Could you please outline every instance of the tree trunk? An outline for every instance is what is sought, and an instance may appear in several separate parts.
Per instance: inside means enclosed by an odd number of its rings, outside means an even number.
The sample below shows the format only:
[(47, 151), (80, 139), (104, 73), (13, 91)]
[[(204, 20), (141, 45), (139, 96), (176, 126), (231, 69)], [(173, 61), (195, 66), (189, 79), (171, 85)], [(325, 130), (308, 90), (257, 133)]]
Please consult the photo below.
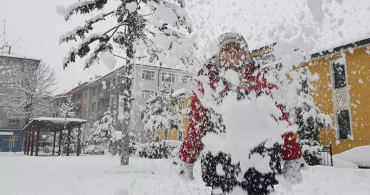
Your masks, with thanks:
[[(126, 53), (127, 57), (126, 64), (127, 66), (126, 73), (122, 79), (123, 82), (120, 82), (120, 91), (118, 108), (124, 113), (124, 116), (119, 116), (121, 112), (118, 112), (118, 125), (122, 128), (121, 149), (121, 158), (120, 165), (129, 165), (129, 138), (130, 126), (131, 102), (132, 72), (133, 65), (134, 59), (134, 53), (133, 44), (131, 43), (126, 49)], [(127, 34), (130, 35), (131, 29), (130, 25), (128, 25)]]

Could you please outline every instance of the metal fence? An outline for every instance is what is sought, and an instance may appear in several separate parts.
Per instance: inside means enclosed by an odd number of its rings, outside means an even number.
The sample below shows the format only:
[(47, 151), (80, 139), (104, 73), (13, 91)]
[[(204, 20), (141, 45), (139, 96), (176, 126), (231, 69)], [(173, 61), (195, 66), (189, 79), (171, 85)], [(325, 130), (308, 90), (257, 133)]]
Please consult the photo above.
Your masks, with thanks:
[(322, 165), (329, 166), (333, 166), (333, 157), (332, 146), (331, 144), (329, 145), (324, 145), (321, 151), (318, 152), (320, 153), (322, 160)]

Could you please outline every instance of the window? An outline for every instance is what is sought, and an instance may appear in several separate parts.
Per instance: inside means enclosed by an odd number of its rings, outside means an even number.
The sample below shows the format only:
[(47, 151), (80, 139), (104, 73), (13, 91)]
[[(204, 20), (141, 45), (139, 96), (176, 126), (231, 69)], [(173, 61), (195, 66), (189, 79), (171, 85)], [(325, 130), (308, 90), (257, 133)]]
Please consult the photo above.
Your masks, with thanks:
[(59, 106), (59, 101), (57, 99), (56, 105)]
[(165, 82), (175, 82), (175, 74), (171, 73), (162, 73), (162, 81)]
[(58, 117), (58, 112), (56, 112), (55, 116)]
[(112, 82), (112, 86), (113, 88), (116, 84), (116, 79), (113, 79)]
[(178, 139), (179, 141), (183, 141), (183, 132), (179, 131), (178, 132)]
[(154, 94), (154, 91), (150, 90), (142, 90), (141, 98), (145, 100), (147, 100), (150, 96)]
[(96, 94), (96, 88), (95, 86), (92, 90), (92, 96), (94, 97)]
[(342, 59), (334, 62), (332, 62), (333, 75), (334, 79), (334, 86), (335, 88), (339, 88), (346, 87), (347, 83), (345, 67), (346, 65), (344, 60)]
[(168, 140), (168, 132), (169, 134), (168, 130), (164, 130), (164, 140)]
[(96, 103), (92, 103), (92, 106), (91, 111), (94, 112), (95, 110)]
[(144, 70), (142, 72), (142, 79), (145, 80), (155, 80), (155, 73), (154, 71)]
[(110, 82), (107, 82), (106, 85), (106, 90), (110, 90)]
[(179, 82), (183, 83), (187, 83), (191, 82), (192, 78), (193, 77), (188, 75), (184, 75), (181, 77), (181, 81)]
[(111, 108), (115, 108), (116, 106), (116, 96), (111, 96), (111, 100), (110, 104)]
[(55, 114), (52, 114), (52, 117), (55, 117)]
[(99, 86), (98, 84), (97, 90), (99, 94), (102, 90), (102, 84), (101, 84)]
[(338, 125), (339, 137), (341, 139), (348, 139), (350, 135), (351, 137), (351, 126), (350, 115), (349, 110), (343, 110), (338, 113), (337, 114), (337, 121)]
[(85, 91), (85, 99), (87, 96), (87, 91)]
[(9, 124), (19, 124), (19, 119), (9, 119)]
[(13, 148), (14, 147), (19, 147), (20, 145), (21, 140), (20, 139), (20, 135), (14, 135), (10, 136), (3, 136), (3, 147)]

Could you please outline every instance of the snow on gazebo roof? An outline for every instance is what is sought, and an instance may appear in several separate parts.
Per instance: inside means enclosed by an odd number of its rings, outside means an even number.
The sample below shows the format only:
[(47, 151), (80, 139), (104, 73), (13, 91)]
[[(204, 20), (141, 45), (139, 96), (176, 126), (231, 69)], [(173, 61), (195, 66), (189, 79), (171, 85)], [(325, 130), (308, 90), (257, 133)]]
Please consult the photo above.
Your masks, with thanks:
[(60, 122), (58, 123), (73, 122), (79, 122), (84, 123), (82, 122), (87, 122), (87, 121), (82, 119), (76, 118), (63, 118), (47, 117), (39, 117), (32, 120), (45, 121), (52, 121), (57, 123)]
[(57, 131), (61, 130), (65, 128), (65, 126), (68, 126), (72, 128), (76, 126), (87, 122), (87, 121), (82, 119), (76, 118), (64, 118), (44, 117), (37, 117), (39, 118), (35, 118), (26, 125), (23, 129), (24, 130), (32, 130), (37, 126), (35, 125), (40, 125), (40, 127), (42, 130), (43, 131)]

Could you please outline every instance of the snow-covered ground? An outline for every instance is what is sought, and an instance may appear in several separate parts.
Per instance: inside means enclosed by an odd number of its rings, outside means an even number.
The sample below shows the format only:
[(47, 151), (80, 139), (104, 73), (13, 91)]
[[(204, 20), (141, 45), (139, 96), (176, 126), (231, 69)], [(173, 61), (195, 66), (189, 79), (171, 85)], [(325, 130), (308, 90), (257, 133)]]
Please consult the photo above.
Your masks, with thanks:
[[(205, 187), (201, 179), (200, 166), (198, 162), (195, 167), (195, 181), (188, 182), (183, 180), (177, 176), (175, 169), (170, 160), (154, 160), (131, 157), (129, 167), (119, 166), (119, 157), (107, 155), (103, 156), (39, 157), (24, 156), (22, 153), (0, 153), (0, 194), (103, 194), (149, 194), (172, 194), (210, 194), (210, 189)], [(316, 166), (307, 171), (303, 172), (303, 183), (292, 187), (291, 191), (280, 185), (276, 187), (276, 195), (319, 194), (325, 195), (338, 194), (370, 194), (370, 170)]]

